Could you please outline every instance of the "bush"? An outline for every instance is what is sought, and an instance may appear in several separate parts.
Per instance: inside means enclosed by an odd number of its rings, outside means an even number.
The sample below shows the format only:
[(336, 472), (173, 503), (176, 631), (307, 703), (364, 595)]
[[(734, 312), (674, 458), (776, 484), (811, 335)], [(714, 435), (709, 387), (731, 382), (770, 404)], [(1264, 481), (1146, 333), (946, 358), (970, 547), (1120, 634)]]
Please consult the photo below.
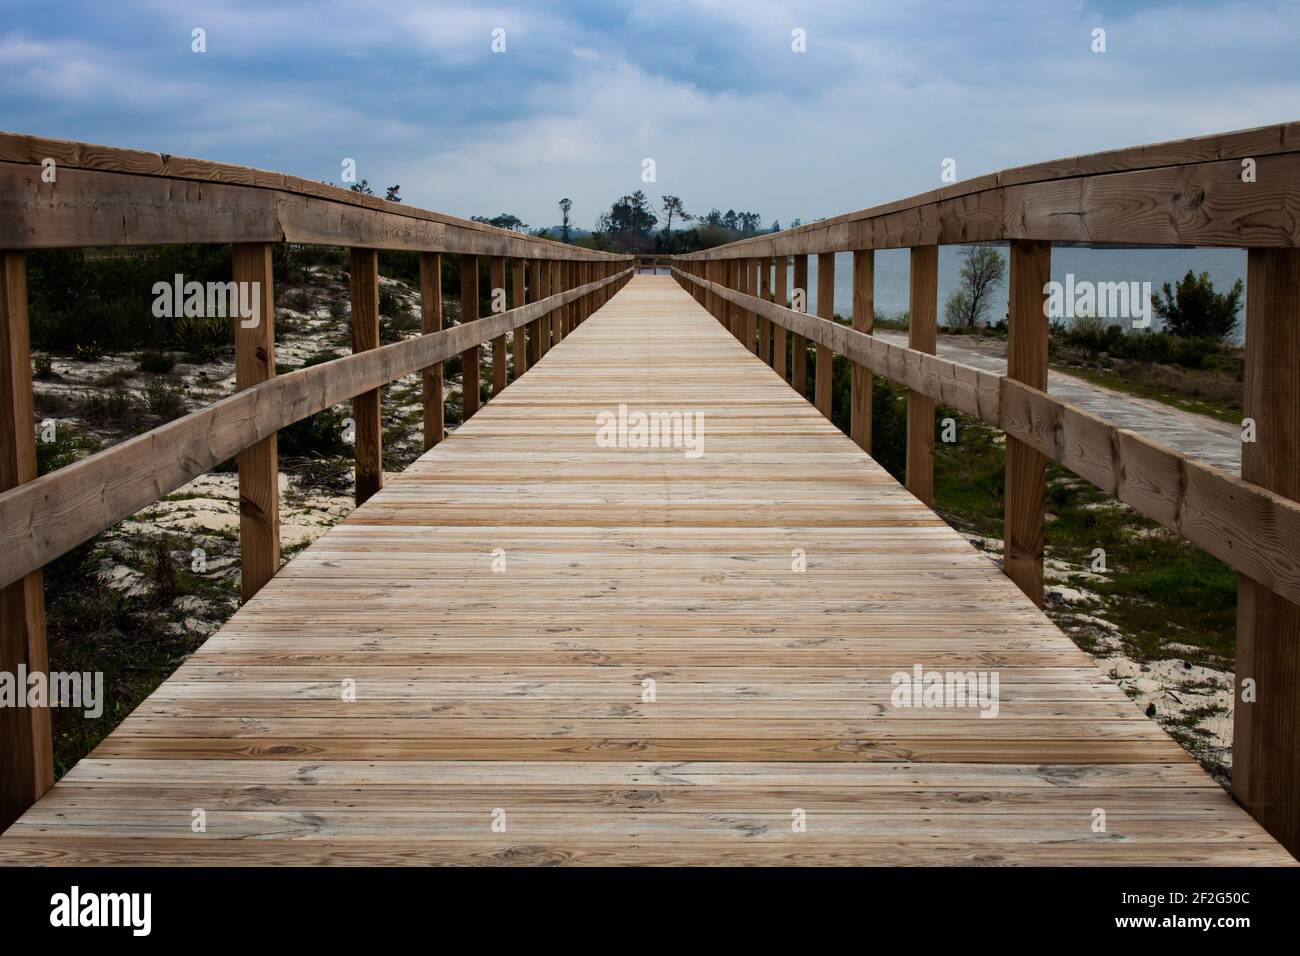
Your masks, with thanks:
[(99, 444), (72, 423), (57, 422), (52, 439), (48, 441), (41, 440), (40, 430), (37, 435), (36, 450), (38, 476), (52, 472), (64, 467), (97, 450)]
[(47, 380), (54, 377), (52, 365), (52, 357), (47, 354), (40, 354), (35, 357), (33, 361), (34, 373), (35, 378), (42, 380)]
[(1216, 293), (1207, 273), (1203, 272), (1197, 277), (1189, 270), (1174, 290), (1164, 282), (1161, 295), (1152, 295), (1153, 311), (1165, 322), (1165, 330), (1174, 336), (1222, 342), (1231, 337), (1238, 327), (1237, 315), (1244, 291), (1243, 283), (1239, 278), (1227, 294)]
[(186, 414), (186, 407), (183, 390), (177, 383), (155, 379), (146, 383), (143, 392), (144, 402), (150, 412), (169, 422)]
[(135, 401), (129, 392), (121, 388), (116, 388), (106, 392), (87, 391), (83, 396), (82, 416), (85, 420), (102, 424), (119, 425), (131, 421), (135, 408)]
[(176, 355), (156, 350), (151, 350), (140, 353), (137, 358), (139, 371), (156, 374), (169, 374), (176, 364)]
[(178, 347), (185, 353), (188, 359), (200, 363), (214, 362), (225, 350), (233, 348), (233, 330), (230, 318), (212, 317), (183, 317), (175, 321), (173, 338)]
[(288, 458), (332, 457), (351, 456), (352, 448), (344, 439), (344, 421), (347, 416), (340, 406), (335, 406), (279, 430), (278, 450), (281, 455)]

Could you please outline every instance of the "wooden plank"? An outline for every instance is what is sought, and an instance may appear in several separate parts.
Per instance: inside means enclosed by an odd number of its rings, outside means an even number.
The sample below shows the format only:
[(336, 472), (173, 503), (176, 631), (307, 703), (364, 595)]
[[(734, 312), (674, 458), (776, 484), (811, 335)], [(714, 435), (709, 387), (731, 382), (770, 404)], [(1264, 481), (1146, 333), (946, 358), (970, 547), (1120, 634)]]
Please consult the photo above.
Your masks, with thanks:
[[(490, 259), (489, 274), (489, 307), (492, 312), (499, 313), (507, 310), (506, 297), (508, 292), (506, 276), (506, 262), (504, 257), (495, 256)], [(494, 397), (504, 390), (507, 384), (507, 350), (506, 335), (493, 337), (492, 344), (491, 374), (492, 372), (491, 396)]]
[[(874, 253), (870, 250), (855, 250), (853, 254), (852, 311), (852, 326), (855, 331), (870, 335), (874, 326)], [(850, 436), (859, 447), (870, 454), (872, 438), (872, 405), (873, 385), (871, 368), (854, 361), (851, 371), (851, 413)]]
[[(460, 323), (464, 324), (478, 320), (481, 314), (479, 299), (479, 256), (461, 254), (460, 259)], [(467, 422), (478, 410), (480, 403), (480, 349), (477, 343), (472, 345), (461, 354), (462, 372), (462, 422)]]
[[(297, 557), (0, 841), (0, 863), (690, 862), (878, 863), (902, 853), (924, 862), (1153, 863), (1290, 862), (1282, 850), (987, 561), (712, 321), (669, 277), (642, 276), (593, 316), (578, 335)], [(687, 458), (682, 448), (592, 448), (593, 418), (621, 401), (633, 408), (701, 408), (708, 422), (703, 455)], [(895, 707), (896, 672), (913, 667), (998, 673), (998, 720), (982, 719), (976, 707)], [(207, 808), (207, 833), (188, 832), (191, 808)], [(1091, 808), (1108, 807), (1108, 833), (1093, 834)], [(793, 546), (805, 548), (808, 574), (791, 574)], [(507, 832), (492, 829), (492, 807), (508, 814)], [(793, 807), (807, 812), (807, 830), (791, 829)], [(492, 574), (492, 548), (500, 548), (508, 568)]]
[[(441, 361), (422, 369), (423, 440), (424, 450), (428, 451), (445, 437), (444, 369)], [(441, 280), (441, 255), (437, 253), (422, 253), (420, 259), (421, 333), (426, 335), (442, 331), (444, 326)]]
[[(807, 351), (808, 341), (804, 335), (796, 333), (791, 336), (791, 374), (790, 381), (794, 390), (801, 396), (807, 396)], [(806, 313), (808, 298), (808, 259), (806, 255), (794, 255), (791, 296), (793, 303), (797, 295), (802, 301), (802, 306), (794, 310)]]
[[(747, 348), (757, 355), (759, 351), (759, 345), (757, 333), (757, 318), (754, 312), (747, 310), (743, 310), (743, 318), (742, 339)], [(755, 295), (757, 280), (757, 265), (755, 260), (749, 259), (740, 260), (739, 264), (742, 285), (745, 292), (751, 296)]]
[[(1233, 794), (1256, 819), (1294, 855), (1300, 854), (1300, 604), (1276, 594), (1266, 584), (1244, 575), (1239, 580), (1238, 599)], [(1251, 249), (1248, 255), (1244, 413), (1255, 425), (1255, 441), (1243, 443), (1242, 477), (1292, 501), (1300, 499), (1300, 383), (1295, 372), (1300, 359), (1300, 251)]]
[[(828, 346), (818, 343), (815, 352), (815, 406), (828, 419), (832, 417), (833, 355)], [(817, 314), (821, 318), (834, 324), (834, 281), (835, 273), (833, 253), (821, 253), (817, 259), (818, 305)]]
[[(382, 449), (381, 395), (379, 387), (352, 397), (355, 471), (355, 498), (358, 505), (364, 503), (383, 486)], [(350, 281), (353, 354), (379, 348), (379, 278), (377, 249), (351, 249)]]
[[(277, 436), (272, 433), (238, 455), (240, 522), (241, 595), (244, 602), (251, 599), (280, 568), (279, 495)], [(245, 283), (256, 290), (257, 313), (252, 317), (238, 316), (232, 319), (234, 329), (236, 390), (240, 391), (269, 380), (275, 376), (274, 320), (275, 312), (271, 244), (235, 244), (232, 248), (233, 280), (242, 287)]]
[[(1007, 436), (1005, 455), (1004, 540), (1004, 571), (1037, 606), (1043, 606), (1043, 554), (1045, 543), (1045, 459), (1040, 453), (1013, 436)], [(1051, 243), (1019, 240), (1012, 242), (1010, 249), (1008, 360), (1008, 377), (1045, 393), (1047, 386), (1048, 352), (1048, 321), (1046, 313), (1046, 292), (1050, 278)]]
[[(938, 246), (913, 247), (910, 254), (909, 293), (909, 348), (932, 355), (937, 347), (937, 306)], [(909, 491), (925, 504), (933, 504), (934, 486), (934, 399), (927, 394), (909, 389), (907, 400), (906, 484)]]
[[(0, 397), (0, 493), (32, 481), (37, 477), (25, 254), (0, 251)], [(53, 785), (53, 770), (50, 713), (47, 706), (24, 707), (0, 706), (0, 833)], [(35, 570), (0, 587), (0, 673), (15, 679), (20, 672), (47, 673), (48, 669), (42, 572)], [(25, 685), (15, 692), (25, 695)]]
[(575, 290), (489, 319), (406, 340), (278, 376), (23, 485), (0, 494), (0, 587), (11, 584), (62, 554), (287, 425), (463, 352), (466, 346), (542, 316), (579, 292)]
[[(516, 379), (527, 372), (529, 364), (529, 347), (528, 339), (531, 328), (529, 324), (515, 329), (511, 337), (512, 349)], [(526, 284), (525, 270), (526, 264), (524, 259), (516, 259), (512, 261), (511, 272), (512, 285), (510, 307), (516, 308), (526, 304), (525, 288)]]

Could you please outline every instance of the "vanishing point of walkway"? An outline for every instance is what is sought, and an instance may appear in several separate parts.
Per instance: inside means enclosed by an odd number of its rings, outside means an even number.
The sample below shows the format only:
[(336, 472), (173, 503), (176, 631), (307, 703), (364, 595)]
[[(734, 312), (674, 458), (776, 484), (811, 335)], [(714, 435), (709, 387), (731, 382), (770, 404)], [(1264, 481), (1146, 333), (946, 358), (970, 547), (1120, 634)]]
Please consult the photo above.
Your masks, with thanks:
[[(281, 571), (96, 750), (0, 838), (0, 863), (757, 863), (1010, 864), (1290, 863), (1290, 857), (1153, 722), (1147, 719), (996, 568), (857, 448), (665, 277), (638, 277), (517, 383)], [(704, 451), (597, 447), (596, 416), (624, 404), (634, 411), (676, 410), (704, 415)], [(998, 716), (970, 707), (893, 707), (892, 674), (922, 670), (998, 675)]]

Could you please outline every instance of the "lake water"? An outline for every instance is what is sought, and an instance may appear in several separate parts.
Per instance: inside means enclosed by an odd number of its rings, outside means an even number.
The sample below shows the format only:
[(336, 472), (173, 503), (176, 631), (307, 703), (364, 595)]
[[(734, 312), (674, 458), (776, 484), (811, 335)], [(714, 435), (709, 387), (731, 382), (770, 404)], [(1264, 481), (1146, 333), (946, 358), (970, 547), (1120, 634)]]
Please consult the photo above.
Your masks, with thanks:
[[(1241, 249), (1195, 248), (1161, 249), (1058, 247), (1052, 249), (1051, 277), (1064, 284), (1067, 273), (1072, 273), (1076, 282), (1151, 282), (1152, 291), (1158, 294), (1164, 281), (1174, 285), (1190, 270), (1197, 274), (1207, 272), (1217, 291), (1226, 293), (1238, 278), (1245, 282), (1246, 252)], [(908, 309), (909, 253), (907, 249), (878, 250), (875, 255), (875, 310), (889, 319)], [(945, 302), (959, 288), (963, 246), (951, 245), (939, 249), (938, 314), (942, 323)], [(852, 308), (852, 253), (836, 253), (835, 310), (847, 318)], [(1008, 291), (1005, 281), (996, 290), (993, 303), (986, 314), (991, 322), (1006, 316)], [(809, 312), (817, 312), (816, 255), (809, 255)], [(1244, 322), (1244, 298), (1237, 340), (1241, 341)], [(1010, 259), (1006, 245), (995, 246), (1005, 259)], [(1153, 328), (1160, 325), (1159, 317), (1153, 317)]]

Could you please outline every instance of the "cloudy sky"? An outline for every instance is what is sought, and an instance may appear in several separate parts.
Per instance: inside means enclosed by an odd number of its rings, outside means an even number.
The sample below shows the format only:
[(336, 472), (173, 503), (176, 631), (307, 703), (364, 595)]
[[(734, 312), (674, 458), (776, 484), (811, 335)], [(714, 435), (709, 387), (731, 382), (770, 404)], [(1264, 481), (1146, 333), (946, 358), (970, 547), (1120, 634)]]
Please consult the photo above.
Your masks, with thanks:
[[(556, 199), (573, 198), (575, 223), (588, 228), (614, 197), (636, 189), (680, 195), (690, 211), (754, 209), (768, 222), (833, 215), (933, 188), (945, 157), (955, 158), (959, 179), (1020, 164), (1102, 149), (1300, 119), (1300, 0), (1163, 2), (1036, 0), (855, 0), (791, 3), (762, 0), (596, 0), (592, 2), (484, 2), (216, 0), (212, 2), (0, 0), (0, 129), (197, 156), (339, 182), (345, 156), (374, 187), (400, 182), (405, 201), (459, 215), (513, 213), (535, 226), (557, 223)], [(206, 31), (206, 53), (191, 52), (193, 29)], [(655, 160), (656, 182), (641, 182), (643, 159)], [(1094, 28), (1105, 29), (1106, 52), (1092, 52)], [(806, 53), (792, 51), (793, 30), (805, 31)], [(493, 30), (504, 30), (505, 52), (492, 52)]]

